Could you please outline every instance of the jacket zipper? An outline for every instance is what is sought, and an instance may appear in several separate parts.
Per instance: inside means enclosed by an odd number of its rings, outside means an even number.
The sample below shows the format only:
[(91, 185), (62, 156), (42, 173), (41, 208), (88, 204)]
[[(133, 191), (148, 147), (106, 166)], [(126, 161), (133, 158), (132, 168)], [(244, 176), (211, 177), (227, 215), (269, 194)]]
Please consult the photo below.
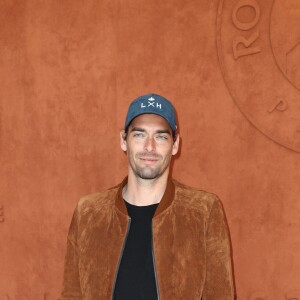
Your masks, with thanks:
[(114, 279), (114, 281), (112, 293), (112, 300), (114, 299), (114, 294), (115, 288), (117, 277), (119, 270), (119, 269), (123, 254), (127, 239), (128, 236), (131, 223), (131, 219), (132, 218), (128, 217), (128, 223), (126, 232), (122, 247), (121, 252), (120, 254), (118, 263)]
[(157, 299), (160, 300), (159, 288), (158, 283), (157, 273), (155, 260), (154, 249), (153, 233), (153, 229), (151, 226), (152, 244), (152, 253), (153, 265), (155, 278), (156, 286), (157, 295)]

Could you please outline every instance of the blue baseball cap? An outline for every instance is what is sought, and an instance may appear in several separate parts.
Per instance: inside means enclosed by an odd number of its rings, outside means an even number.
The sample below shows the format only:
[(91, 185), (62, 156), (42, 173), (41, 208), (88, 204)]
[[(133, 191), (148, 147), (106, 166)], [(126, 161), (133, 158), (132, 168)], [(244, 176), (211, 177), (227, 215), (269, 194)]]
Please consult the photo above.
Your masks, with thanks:
[(136, 117), (143, 114), (154, 114), (159, 115), (165, 119), (169, 124), (173, 132), (175, 132), (177, 128), (177, 125), (175, 111), (173, 104), (168, 100), (160, 95), (151, 93), (152, 94), (147, 94), (139, 97), (130, 103), (128, 110), (125, 122), (125, 130), (129, 126), (130, 122)]

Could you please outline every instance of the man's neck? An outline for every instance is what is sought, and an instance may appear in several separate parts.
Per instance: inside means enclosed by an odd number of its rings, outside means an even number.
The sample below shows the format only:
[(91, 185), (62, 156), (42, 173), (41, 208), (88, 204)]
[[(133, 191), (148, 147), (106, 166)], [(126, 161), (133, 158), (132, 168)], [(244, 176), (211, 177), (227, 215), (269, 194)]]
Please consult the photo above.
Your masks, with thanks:
[(152, 180), (142, 179), (138, 177), (131, 173), (128, 174), (128, 180), (127, 184), (123, 189), (123, 198), (129, 203), (138, 206), (145, 206), (158, 203), (160, 202), (163, 196), (166, 189), (168, 178), (168, 172), (164, 172), (166, 173), (158, 178)]

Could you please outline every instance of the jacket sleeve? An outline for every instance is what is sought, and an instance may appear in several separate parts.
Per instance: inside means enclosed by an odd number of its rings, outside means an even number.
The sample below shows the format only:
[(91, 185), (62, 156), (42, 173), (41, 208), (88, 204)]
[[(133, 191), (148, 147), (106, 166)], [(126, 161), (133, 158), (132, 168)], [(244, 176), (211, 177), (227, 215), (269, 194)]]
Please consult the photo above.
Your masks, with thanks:
[(63, 283), (63, 287), (61, 296), (60, 300), (83, 300), (81, 289), (79, 275), (79, 253), (77, 241), (78, 235), (78, 208), (76, 208), (73, 216), (69, 230), (67, 241), (67, 248), (66, 252), (64, 270)]
[(228, 229), (222, 206), (218, 198), (217, 197), (212, 206), (208, 220), (206, 236), (206, 276), (202, 300), (234, 300), (234, 291), (232, 267), (231, 254), (231, 250)]

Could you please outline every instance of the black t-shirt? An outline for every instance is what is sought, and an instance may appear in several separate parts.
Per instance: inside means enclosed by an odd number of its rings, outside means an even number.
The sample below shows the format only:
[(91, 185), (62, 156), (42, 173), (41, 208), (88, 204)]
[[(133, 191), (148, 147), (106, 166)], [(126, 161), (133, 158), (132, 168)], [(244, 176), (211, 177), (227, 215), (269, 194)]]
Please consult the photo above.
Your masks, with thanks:
[(125, 201), (129, 216), (130, 216), (131, 220), (129, 231), (118, 271), (114, 294), (114, 300), (157, 300), (157, 293), (153, 262), (152, 249), (152, 219), (158, 204), (155, 204), (147, 206), (137, 206), (130, 204)]

